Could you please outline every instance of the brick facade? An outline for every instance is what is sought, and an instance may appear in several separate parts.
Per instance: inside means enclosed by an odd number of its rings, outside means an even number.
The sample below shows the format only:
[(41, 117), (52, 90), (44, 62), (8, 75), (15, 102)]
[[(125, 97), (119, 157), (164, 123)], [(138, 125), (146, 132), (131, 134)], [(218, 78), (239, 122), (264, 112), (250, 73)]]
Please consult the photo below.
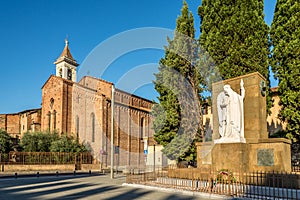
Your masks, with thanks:
[[(111, 99), (112, 83), (91, 77), (85, 76), (77, 83), (55, 76), (51, 76), (42, 88), (42, 130), (56, 130), (60, 133), (65, 133), (72, 134), (92, 150), (94, 156), (102, 162), (104, 166), (110, 164), (111, 140)], [(144, 159), (144, 142), (146, 139), (148, 144), (153, 143), (153, 130), (151, 129), (152, 119), (151, 114), (152, 102), (146, 99), (115, 89), (114, 124), (114, 145), (119, 153), (115, 155), (115, 163), (119, 166), (141, 166), (145, 164)]]
[(2, 129), (9, 133), (12, 138), (14, 138), (18, 139), (22, 137), (25, 132), (27, 132), (40, 131), (41, 123), (41, 109), (32, 109), (30, 110), (26, 110), (18, 113), (8, 114), (0, 114), (0, 129)]
[(66, 133), (71, 134), (72, 100), (72, 89), (74, 82), (52, 75), (46, 82), (42, 88), (42, 110), (41, 125), (42, 123), (41, 129), (44, 130), (57, 131), (60, 133)]

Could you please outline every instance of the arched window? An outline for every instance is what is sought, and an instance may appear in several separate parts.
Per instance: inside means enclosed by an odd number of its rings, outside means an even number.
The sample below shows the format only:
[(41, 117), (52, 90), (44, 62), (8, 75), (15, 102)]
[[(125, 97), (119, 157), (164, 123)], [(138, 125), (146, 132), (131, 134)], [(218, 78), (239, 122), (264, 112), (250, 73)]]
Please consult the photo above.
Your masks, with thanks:
[(78, 140), (79, 138), (79, 116), (76, 116), (76, 136)]
[(95, 117), (94, 113), (91, 113), (91, 124), (92, 138), (92, 142), (95, 142)]
[(60, 68), (59, 71), (59, 77), (62, 77), (62, 68)]
[(50, 109), (53, 109), (54, 101), (54, 99), (52, 97), (50, 100)]
[(68, 80), (72, 80), (72, 70), (70, 69), (68, 69), (67, 74), (67, 78)]

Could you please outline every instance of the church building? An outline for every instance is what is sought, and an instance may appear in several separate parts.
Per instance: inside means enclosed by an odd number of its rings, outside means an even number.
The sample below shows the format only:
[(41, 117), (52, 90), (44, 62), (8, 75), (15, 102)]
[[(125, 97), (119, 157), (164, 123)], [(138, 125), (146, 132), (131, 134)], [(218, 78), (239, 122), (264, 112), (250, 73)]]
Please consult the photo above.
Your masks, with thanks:
[(111, 140), (111, 118), (112, 92), (114, 92), (114, 114), (113, 119), (114, 129), (114, 143), (115, 159), (114, 163), (119, 166), (141, 166), (145, 165), (144, 152), (153, 142), (153, 131), (151, 127), (152, 121), (151, 112), (152, 102), (148, 100), (118, 89), (114, 89), (113, 83), (93, 77), (87, 76), (83, 77), (79, 82), (76, 82), (76, 73), (78, 64), (71, 54), (67, 39), (62, 53), (54, 63), (56, 66), (56, 75), (51, 75), (42, 88), (42, 99), (41, 130), (57, 131), (59, 133), (71, 134), (85, 144), (92, 152), (94, 156), (105, 166), (110, 165)]

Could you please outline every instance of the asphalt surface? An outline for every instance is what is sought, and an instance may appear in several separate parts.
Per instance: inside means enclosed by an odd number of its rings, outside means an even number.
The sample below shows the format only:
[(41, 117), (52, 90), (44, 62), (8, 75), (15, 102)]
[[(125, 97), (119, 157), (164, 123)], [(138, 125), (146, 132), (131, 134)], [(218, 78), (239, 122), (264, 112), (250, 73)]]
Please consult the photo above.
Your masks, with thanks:
[(72, 174), (45, 176), (40, 175), (26, 176), (20, 176), (16, 177), (12, 176), (2, 177), (0, 180), (0, 200), (33, 200), (56, 199), (54, 200), (65, 199), (104, 200), (151, 200), (179, 200), (216, 199), (213, 197), (201, 197), (183, 193), (179, 191), (166, 191), (154, 189), (141, 188), (123, 184), (125, 181), (125, 177), (121, 175), (115, 175), (115, 179), (110, 179), (110, 175), (92, 174)]

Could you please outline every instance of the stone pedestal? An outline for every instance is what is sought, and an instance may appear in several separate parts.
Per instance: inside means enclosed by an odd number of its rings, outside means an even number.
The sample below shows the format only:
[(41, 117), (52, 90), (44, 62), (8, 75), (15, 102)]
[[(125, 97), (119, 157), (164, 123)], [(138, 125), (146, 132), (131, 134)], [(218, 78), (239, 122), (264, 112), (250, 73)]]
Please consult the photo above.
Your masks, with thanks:
[(262, 140), (258, 143), (219, 143), (215, 144), (211, 143), (197, 143), (197, 152), (200, 152), (199, 156), (197, 160), (197, 166), (200, 168), (209, 166), (216, 171), (224, 169), (228, 169), (235, 172), (249, 172), (264, 171), (291, 172), (291, 162), (290, 145), (290, 141), (286, 139), (280, 138), (273, 138), (269, 139)]
[(211, 151), (212, 153), (211, 158), (212, 156), (212, 167), (217, 171), (223, 169), (228, 169), (233, 171), (233, 170), (237, 172), (248, 171), (249, 150), (249, 146), (245, 143), (218, 143), (220, 144), (215, 144)]

